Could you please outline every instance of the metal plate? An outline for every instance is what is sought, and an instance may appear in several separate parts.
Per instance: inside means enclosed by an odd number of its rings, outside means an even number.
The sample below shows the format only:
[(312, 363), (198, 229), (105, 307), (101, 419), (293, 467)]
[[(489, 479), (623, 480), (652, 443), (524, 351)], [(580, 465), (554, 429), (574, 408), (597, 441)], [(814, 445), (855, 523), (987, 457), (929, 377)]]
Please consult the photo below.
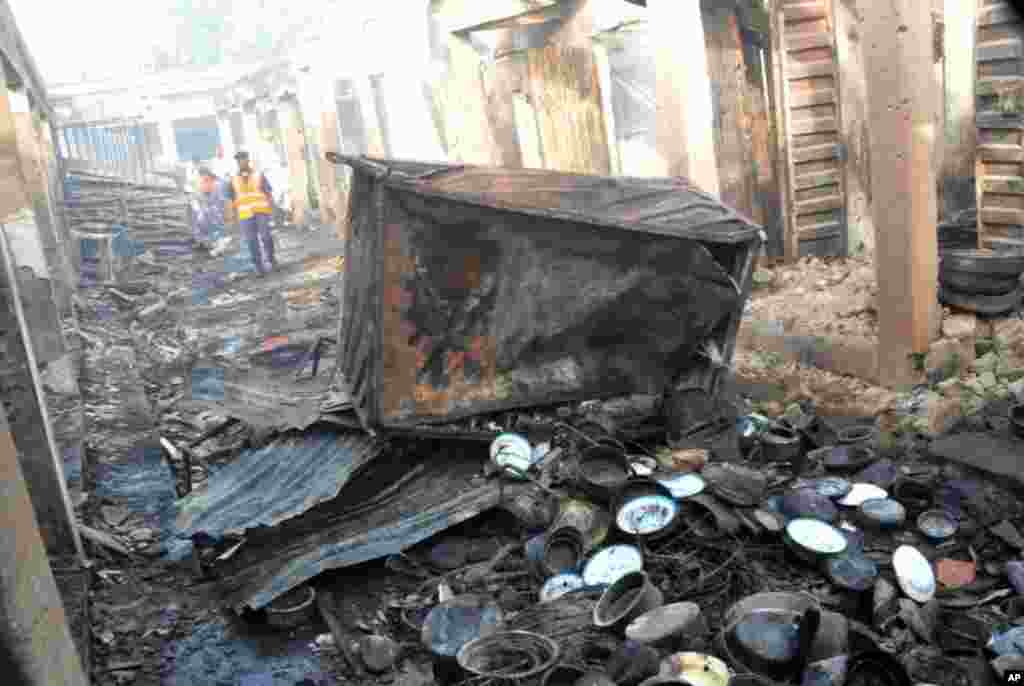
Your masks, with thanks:
[(611, 545), (595, 553), (585, 565), (583, 571), (583, 579), (586, 587), (597, 587), (610, 585), (626, 574), (637, 571), (643, 571), (643, 557), (639, 548), (631, 545)]
[(933, 598), (936, 590), (936, 581), (934, 571), (931, 564), (917, 549), (903, 544), (893, 553), (892, 562), (897, 578), (900, 587), (909, 598), (921, 603), (926, 603)]
[(673, 523), (678, 514), (678, 505), (675, 500), (664, 496), (654, 495), (646, 495), (634, 498), (628, 501), (619, 508), (616, 517), (616, 523), (620, 531), (641, 536), (654, 534), (667, 528)]
[(847, 546), (847, 539), (838, 529), (824, 522), (812, 519), (796, 519), (787, 524), (786, 533), (796, 545), (808, 551), (821, 555), (835, 555), (843, 552)]
[(854, 483), (849, 493), (839, 501), (839, 504), (848, 507), (858, 507), (867, 500), (875, 498), (884, 498), (888, 497), (887, 491), (875, 485), (866, 483)]
[(704, 480), (701, 476), (691, 473), (685, 473), (665, 478), (657, 479), (659, 483), (668, 488), (674, 498), (679, 499), (691, 497), (699, 494), (704, 491), (706, 485)]
[(576, 574), (564, 573), (552, 577), (547, 580), (540, 591), (540, 602), (545, 603), (555, 600), (569, 593), (582, 589), (585, 585), (582, 576)]

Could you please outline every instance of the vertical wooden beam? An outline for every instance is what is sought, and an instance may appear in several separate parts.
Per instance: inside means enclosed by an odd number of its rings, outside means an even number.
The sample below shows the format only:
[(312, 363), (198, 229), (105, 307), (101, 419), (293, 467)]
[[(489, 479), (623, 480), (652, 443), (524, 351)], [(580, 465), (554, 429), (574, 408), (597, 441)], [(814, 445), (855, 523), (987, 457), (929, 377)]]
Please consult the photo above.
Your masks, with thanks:
[(795, 218), (792, 180), (794, 176), (789, 138), (790, 119), (786, 81), (785, 18), (781, 0), (768, 0), (771, 32), (771, 84), (774, 108), (774, 121), (778, 153), (776, 165), (780, 188), (783, 240), (783, 256), (791, 262), (799, 257), (799, 238)]
[[(545, 78), (544, 97), (554, 99), (536, 104), (544, 148), (543, 155), (547, 168), (605, 175), (610, 174), (611, 166), (598, 67), (594, 57), (593, 16), (596, 0), (570, 0), (562, 4), (562, 25), (550, 39), (552, 45), (544, 51), (530, 50), (530, 70), (535, 94), (539, 94), (534, 77), (537, 67), (543, 64), (534, 57), (544, 58), (543, 71)], [(560, 130), (561, 146), (550, 145), (551, 134)], [(567, 155), (558, 155), (552, 147), (562, 148)], [(547, 61), (557, 56), (558, 64)]]
[(873, 254), (875, 238), (871, 199), (871, 172), (869, 152), (867, 86), (863, 50), (864, 39), (863, 11), (866, 0), (849, 0), (831, 3), (836, 47), (836, 60), (838, 68), (839, 103), (846, 154), (844, 173), (846, 204), (848, 251), (855, 254), (862, 245), (866, 254)]
[[(60, 353), (39, 356), (62, 339), (54, 304), (34, 302), (21, 293), (18, 266), (26, 266), (42, 257), (29, 252), (16, 256), (7, 239), (8, 230), (17, 232), (30, 245), (39, 241), (40, 223), (23, 173), (24, 163), (20, 156), (18, 132), (7, 88), (0, 87), (0, 170), (6, 172), (0, 195), (0, 335), (0, 396), (11, 403), (14, 411), (12, 422), (19, 454), (48, 549), (61, 552), (74, 551), (84, 560), (84, 555), (63, 470), (63, 456), (57, 446), (40, 377), (39, 362), (50, 362)], [(45, 260), (42, 265), (36, 264), (37, 269), (49, 270)]]
[[(5, 665), (8, 670), (16, 667), (27, 679), (30, 686), (88, 686), (89, 682), (70, 632), (64, 606), (54, 577), (13, 439), (5, 414), (0, 407), (0, 499), (4, 504), (5, 514), (0, 525), (0, 602), (3, 608), (0, 630), (9, 646), (13, 648), (15, 665)], [(15, 679), (15, 674), (6, 671), (3, 680)]]
[(969, 208), (977, 202), (974, 189), (976, 136), (975, 112), (975, 51), (977, 2), (973, 0), (944, 0), (944, 76), (945, 114), (944, 129), (945, 153), (940, 177), (943, 188), (943, 215), (947, 216)]
[(498, 166), (502, 163), (502, 157), (487, 111), (488, 104), (484, 89), (483, 60), (475, 48), (464, 38), (446, 32), (444, 39), (448, 56), (448, 73), (439, 90), (444, 120), (449, 162)]
[(665, 175), (685, 177), (707, 192), (717, 196), (720, 191), (719, 173), (712, 124), (712, 95), (703, 22), (699, 0), (648, 0), (649, 21), (655, 57), (656, 75), (657, 147)]
[(879, 296), (879, 378), (889, 386), (900, 387), (915, 383), (921, 377), (914, 369), (912, 354), (927, 354), (931, 340), (931, 325), (937, 305), (936, 294), (937, 279), (936, 196), (932, 156), (935, 131), (932, 113), (933, 55), (931, 6), (918, 0), (870, 0), (865, 2), (864, 25), (867, 38), (865, 51), (868, 80), (872, 169), (872, 193), (875, 208), (884, 209), (875, 213), (877, 236), (876, 264)]

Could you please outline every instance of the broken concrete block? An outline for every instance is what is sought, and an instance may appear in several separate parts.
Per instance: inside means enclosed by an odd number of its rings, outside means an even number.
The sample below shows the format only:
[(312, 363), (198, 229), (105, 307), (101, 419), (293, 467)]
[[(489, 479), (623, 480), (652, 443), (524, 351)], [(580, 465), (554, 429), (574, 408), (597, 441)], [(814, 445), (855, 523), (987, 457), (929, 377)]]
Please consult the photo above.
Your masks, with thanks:
[(978, 378), (980, 385), (986, 390), (994, 389), (998, 384), (995, 374), (992, 370), (981, 372)]
[(975, 315), (971, 314), (953, 314), (942, 319), (941, 330), (943, 336), (947, 338), (959, 340), (975, 337), (977, 328), (977, 319)]

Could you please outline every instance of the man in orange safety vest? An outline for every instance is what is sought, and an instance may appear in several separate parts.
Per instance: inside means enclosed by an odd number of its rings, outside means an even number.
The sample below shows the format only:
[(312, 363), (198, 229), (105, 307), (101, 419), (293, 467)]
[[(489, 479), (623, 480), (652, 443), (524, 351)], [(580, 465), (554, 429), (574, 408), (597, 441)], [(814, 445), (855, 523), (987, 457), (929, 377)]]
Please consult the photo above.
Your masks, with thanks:
[(274, 255), (274, 242), (271, 230), (271, 219), (273, 215), (273, 200), (272, 189), (264, 175), (252, 169), (249, 153), (239, 151), (235, 156), (239, 171), (232, 179), (226, 190), (226, 196), (237, 212), (243, 241), (247, 243), (253, 261), (257, 270), (261, 275), (266, 273), (268, 267), (264, 265), (264, 258), (270, 270), (276, 269), (277, 265)]

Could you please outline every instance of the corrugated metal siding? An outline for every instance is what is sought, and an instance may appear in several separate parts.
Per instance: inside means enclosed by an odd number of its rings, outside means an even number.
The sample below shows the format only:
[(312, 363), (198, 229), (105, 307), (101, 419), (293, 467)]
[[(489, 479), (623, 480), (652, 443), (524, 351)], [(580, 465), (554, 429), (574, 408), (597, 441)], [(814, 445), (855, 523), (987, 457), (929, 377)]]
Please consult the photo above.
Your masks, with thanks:
[(790, 243), (798, 242), (799, 255), (838, 255), (846, 252), (846, 201), (843, 177), (843, 160), (839, 103), (838, 73), (836, 69), (833, 24), (828, 0), (783, 0), (781, 4), (782, 18), (782, 58), (784, 108), (786, 107), (790, 206), (792, 214)]
[(979, 0), (977, 24), (976, 56), (977, 66), (977, 95), (976, 106), (978, 130), (976, 173), (979, 214), (979, 239), (983, 245), (994, 239), (1024, 240), (1024, 169), (1024, 65), (1024, 27), (1021, 17), (1010, 3), (1003, 0)]
[(334, 498), (356, 473), (382, 453), (385, 443), (360, 432), (345, 433), (313, 432), (308, 434), (286, 436), (261, 449), (249, 451), (220, 471), (206, 489), (192, 493), (176, 503), (175, 536), (184, 539), (200, 531), (215, 537), (243, 532), (256, 527), (273, 527), (310, 509), (320, 503)]

